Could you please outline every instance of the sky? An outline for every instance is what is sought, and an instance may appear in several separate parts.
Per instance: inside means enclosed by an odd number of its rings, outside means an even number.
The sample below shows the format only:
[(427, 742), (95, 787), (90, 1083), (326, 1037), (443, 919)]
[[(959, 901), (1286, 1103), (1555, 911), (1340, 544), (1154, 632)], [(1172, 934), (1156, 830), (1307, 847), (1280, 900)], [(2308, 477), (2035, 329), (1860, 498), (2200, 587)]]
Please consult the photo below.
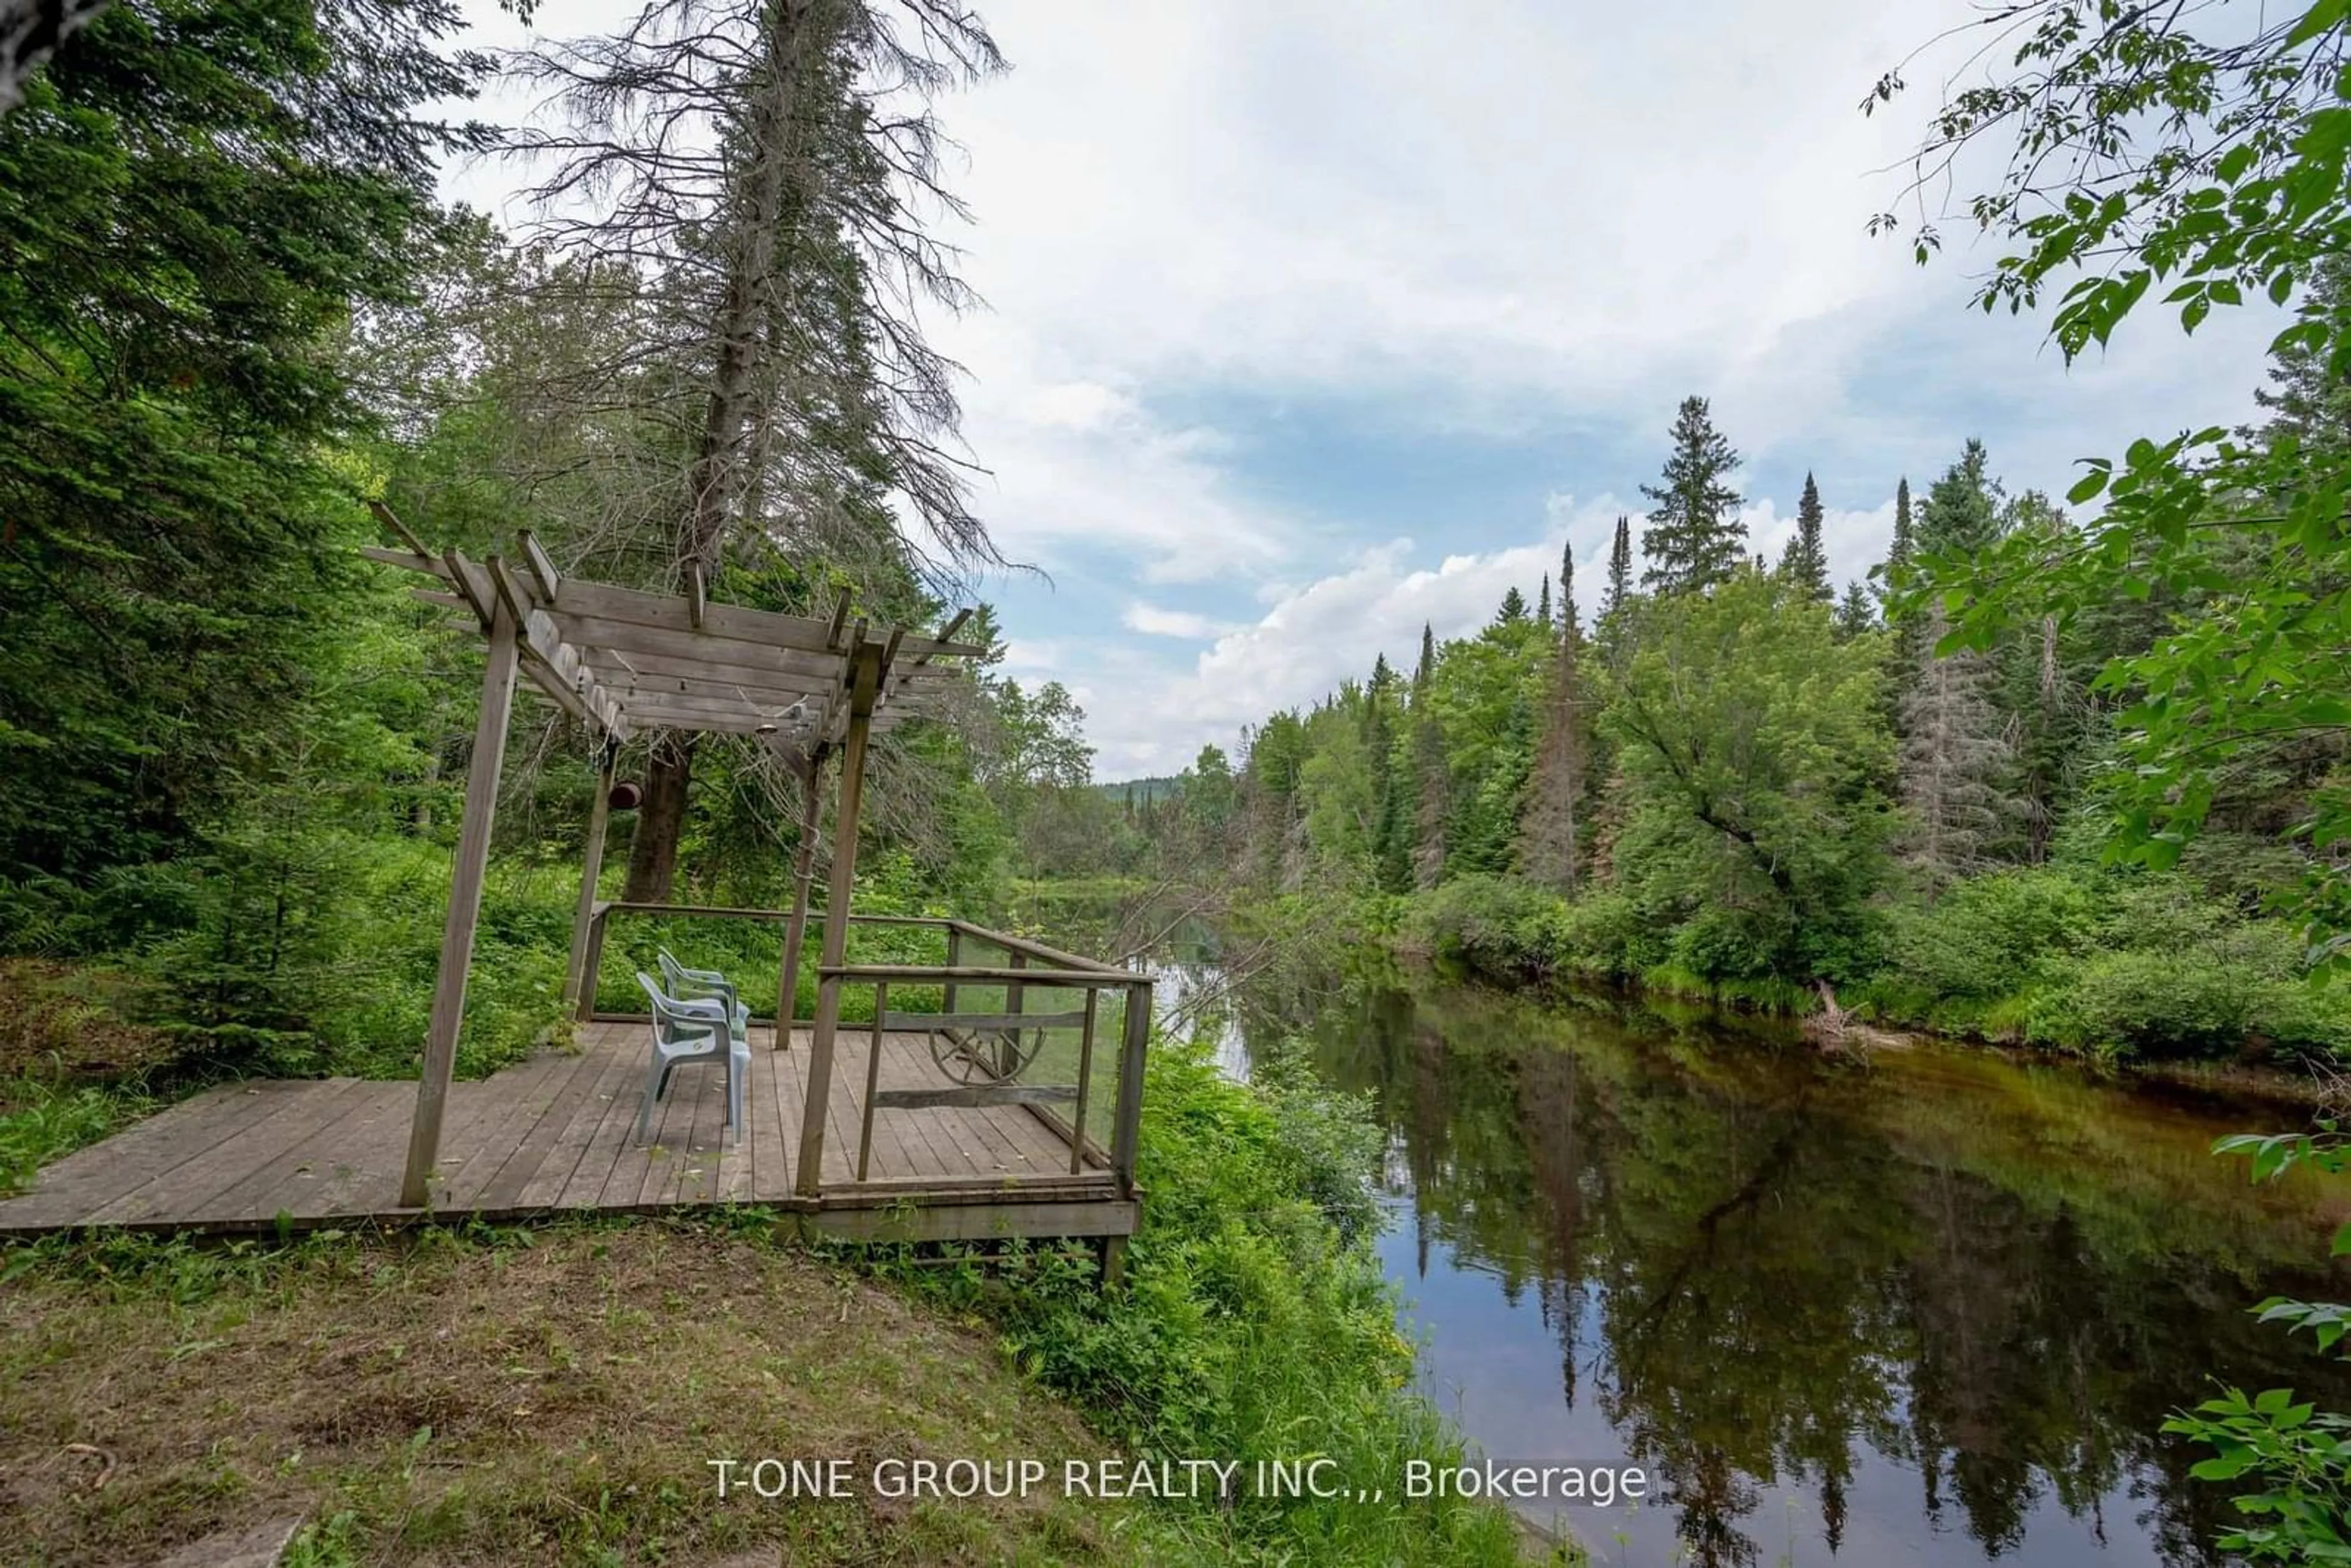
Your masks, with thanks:
[[(1899, 477), (1920, 492), (1978, 435), (2010, 488), (2064, 493), (2085, 457), (2249, 415), (2277, 316), (2268, 306), (2218, 313), (2191, 339), (2148, 307), (2105, 350), (2066, 366), (2039, 317), (1978, 312), (1968, 298), (1998, 252), (1947, 220), (1944, 254), (1920, 268), (1907, 240), (1865, 234), (1873, 212), (1918, 216), (1906, 161), (1947, 84), (1969, 79), (1965, 48), (1945, 45), (1904, 68), (1910, 91), (1869, 118), (1857, 106), (1876, 78), (1971, 11), (1963, 0), (1785, 0), (1770, 7), (1708, 0), (1632, 7), (1580, 1), (1196, 0), (984, 0), (980, 10), (1012, 68), (941, 102), (940, 119), (963, 149), (949, 174), (974, 216), (948, 229), (986, 309), (928, 322), (932, 342), (965, 366), (963, 436), (983, 468), (974, 506), (1018, 570), (988, 573), (971, 591), (998, 607), (1013, 678), (1062, 681), (1084, 708), (1099, 779), (1173, 772), (1280, 708), (1310, 704), (1382, 654), (1409, 664), (1426, 622), (1442, 638), (1474, 632), (1514, 585), (1530, 598), (1572, 550), (1579, 604), (1591, 612), (1615, 517), (1644, 512), (1680, 399), (1700, 394), (1737, 450), (1751, 543), (1777, 559), (1808, 471), (1821, 486), (1833, 576), (1855, 579), (1884, 555)], [(444, 189), (515, 222), (518, 171), (484, 164), (450, 171)], [(554, 37), (612, 28), (636, 9), (623, 0), (563, 0), (538, 19)], [(491, 0), (466, 0), (481, 44), (524, 41)], [(493, 95), (482, 112), (511, 121), (533, 111), (528, 99)]]

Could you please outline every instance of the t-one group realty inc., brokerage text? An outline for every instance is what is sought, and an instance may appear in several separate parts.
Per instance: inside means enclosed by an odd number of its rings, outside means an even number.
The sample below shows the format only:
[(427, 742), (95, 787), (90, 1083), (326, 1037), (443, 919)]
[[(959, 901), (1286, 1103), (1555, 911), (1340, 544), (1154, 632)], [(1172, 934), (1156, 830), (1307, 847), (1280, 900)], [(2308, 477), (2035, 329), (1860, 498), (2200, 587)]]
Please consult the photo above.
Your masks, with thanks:
[(808, 1457), (707, 1459), (720, 1500), (820, 1500), (869, 1498), (943, 1500), (1026, 1498), (1041, 1495), (1108, 1500), (1151, 1498), (1339, 1500), (1366, 1504), (1452, 1497), (1513, 1502), (1583, 1503), (1605, 1508), (1647, 1496), (1650, 1477), (1639, 1467), (1572, 1464), (1514, 1464), (1486, 1460), (1457, 1465), (1410, 1458), (1393, 1474), (1352, 1477), (1332, 1458), (1311, 1456), (1287, 1459), (1040, 1458), (1036, 1457), (841, 1458)]

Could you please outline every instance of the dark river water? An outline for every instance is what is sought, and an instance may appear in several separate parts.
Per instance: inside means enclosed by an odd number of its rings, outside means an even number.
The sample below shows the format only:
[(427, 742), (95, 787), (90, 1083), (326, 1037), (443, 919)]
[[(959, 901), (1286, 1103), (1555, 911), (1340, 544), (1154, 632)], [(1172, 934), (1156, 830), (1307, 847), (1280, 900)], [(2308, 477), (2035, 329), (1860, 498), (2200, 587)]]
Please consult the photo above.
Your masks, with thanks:
[(1604, 1563), (2116, 1566), (2209, 1563), (2230, 1512), (2223, 1490), (2188, 1479), (2199, 1453), (2158, 1432), (2167, 1415), (2226, 1381), (2255, 1388), (2291, 1385), (2351, 1408), (2351, 1377), (2247, 1315), (2264, 1294), (2351, 1294), (2351, 1280), (2325, 1264), (2330, 1228), (2351, 1210), (2351, 1193), (2315, 1176), (2252, 1186), (2241, 1165), (2207, 1153), (2218, 1134), (2300, 1122), (2286, 1107), (2102, 1082), (2066, 1067), (1938, 1046), (1884, 1051), (1865, 1065), (1830, 1060), (1792, 1032), (1726, 1022), (1701, 1011), (1585, 997), (1544, 1003), (1380, 968), (1323, 986), (1253, 988), (1221, 1045), (1234, 1071), (1284, 1037), (1304, 1040), (1327, 1082), (1366, 1095), (1386, 1130), (1390, 1225), (1379, 1249), (1425, 1353), (1426, 1388), (1487, 1456), (1518, 1464), (1640, 1465), (1654, 1478), (1641, 1504), (1532, 1506), (1533, 1521), (1569, 1529)]

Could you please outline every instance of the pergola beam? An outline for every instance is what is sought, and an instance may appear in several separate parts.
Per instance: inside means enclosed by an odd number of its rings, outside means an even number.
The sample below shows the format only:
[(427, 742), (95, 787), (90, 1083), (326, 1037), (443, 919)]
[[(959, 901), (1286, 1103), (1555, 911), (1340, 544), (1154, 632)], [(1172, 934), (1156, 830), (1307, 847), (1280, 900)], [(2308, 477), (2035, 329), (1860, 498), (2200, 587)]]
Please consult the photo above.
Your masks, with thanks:
[[(593, 995), (594, 910), (618, 746), (638, 729), (664, 728), (747, 736), (793, 769), (800, 783), (801, 827), (793, 856), (794, 901), (778, 980), (778, 1046), (788, 1041), (799, 962), (803, 952), (826, 758), (842, 753), (827, 907), (846, 915), (852, 906), (862, 788), (871, 737), (903, 721), (935, 716), (973, 691), (967, 671), (934, 662), (985, 656), (984, 647), (955, 642), (970, 612), (959, 613), (935, 636), (894, 630), (873, 636), (844, 589), (827, 620), (708, 601), (706, 576), (689, 572), (685, 594), (667, 595), (565, 579), (536, 538), (522, 531), (515, 558), (473, 561), (453, 548), (435, 555), (381, 505), (376, 510), (402, 548), (365, 547), (366, 556), (435, 580), (412, 591), (423, 601), (464, 613), (488, 636), (489, 655), (402, 1190), (403, 1206), (427, 1203), (455, 1054), (508, 718), (521, 674), (536, 692), (602, 733), (565, 984), (568, 1002)], [(796, 1184), (806, 1197), (820, 1187), (827, 1103), (842, 986), (838, 973), (820, 985)], [(824, 923), (823, 967), (838, 969), (845, 953), (846, 919)]]

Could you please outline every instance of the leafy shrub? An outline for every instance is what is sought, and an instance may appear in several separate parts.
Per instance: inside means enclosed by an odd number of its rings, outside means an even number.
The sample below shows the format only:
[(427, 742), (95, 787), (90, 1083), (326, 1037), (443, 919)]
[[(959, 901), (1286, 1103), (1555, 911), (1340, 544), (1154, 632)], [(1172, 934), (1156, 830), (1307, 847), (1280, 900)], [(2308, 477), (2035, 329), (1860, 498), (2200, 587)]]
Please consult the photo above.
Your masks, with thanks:
[(1663, 960), (1665, 946), (1644, 928), (1633, 900), (1619, 891), (1605, 889), (1590, 893), (1559, 907), (1552, 922), (1557, 946), (1573, 967), (1588, 974), (1614, 978), (1626, 978)]
[(2197, 939), (2177, 933), (2172, 944), (2097, 953), (2076, 962), (2027, 1008), (2027, 1038), (2099, 1054), (2221, 1055), (2260, 1040), (2294, 1051), (2332, 1052), (2351, 1045), (2346, 1000), (2337, 991), (2314, 989), (2301, 975), (2301, 946), (2290, 930), (2273, 922), (2216, 925)]
[(2059, 985), (2027, 1009), (2027, 1038), (2095, 1054), (2190, 1054), (2228, 1050), (2245, 1037), (2253, 1013), (2258, 982), (2198, 951), (2168, 955), (2153, 951), (2102, 952), (2081, 962)]
[(2038, 869), (1995, 873), (1957, 883), (1931, 906), (1904, 906), (1891, 915), (1892, 979), (1935, 998), (1990, 998), (2007, 995), (2044, 981), (2056, 965), (2088, 947), (2096, 937), (2099, 901), (2092, 889), (2070, 873)]
[[(1205, 1049), (1160, 1043), (1150, 1059), (1139, 1176), (1150, 1193), (1148, 1221), (1132, 1242), (1125, 1289), (1103, 1293), (1090, 1270), (1040, 1257), (1016, 1286), (936, 1269), (909, 1270), (914, 1287), (994, 1315), (1008, 1349), (1029, 1374), (1076, 1400), (1110, 1436), (1148, 1457), (1224, 1456), (1243, 1460), (1328, 1455), (1343, 1475), (1395, 1475), (1407, 1457), (1458, 1463), (1461, 1447), (1427, 1402), (1408, 1389), (1414, 1352), (1395, 1327), (1395, 1300), (1368, 1247), (1377, 1135), (1357, 1104), (1277, 1067), (1270, 1091), (1226, 1081)], [(1458, 1500), (1273, 1500), (1243, 1492), (1227, 1508), (1202, 1499), (1192, 1527), (1222, 1537), (1224, 1560), (1340, 1564), (1505, 1564), (1518, 1562), (1512, 1527), (1499, 1510)]]
[(1562, 900), (1521, 880), (1489, 875), (1471, 875), (1447, 882), (1425, 896), (1415, 908), (1406, 930), (1426, 949), (1496, 977), (1541, 977), (1562, 967)]
[(1667, 966), (1706, 981), (1771, 977), (1779, 969), (1790, 933), (1777, 921), (1759, 912), (1706, 904), (1673, 930), (1668, 949)]
[[(2351, 1416), (2295, 1401), (2290, 1389), (2273, 1389), (2251, 1396), (2239, 1387), (2224, 1387), (2218, 1396), (2167, 1420), (2161, 1429), (2213, 1448), (2215, 1455), (2191, 1467), (2199, 1480), (2238, 1483), (2250, 1489), (2232, 1499), (2243, 1518), (2242, 1525), (2221, 1535), (2215, 1544), (2254, 1563), (2340, 1563), (2351, 1559)], [(2240, 1134), (2220, 1139), (2213, 1152), (2248, 1156), (2253, 1181), (2273, 1179), (2303, 1164), (2338, 1176), (2351, 1166), (2351, 1150), (2336, 1123), (2322, 1120), (2318, 1134)], [(2343, 1358), (2351, 1324), (2351, 1306), (2270, 1297), (2252, 1309), (2262, 1322), (2284, 1325), (2289, 1333), (2308, 1331), (2320, 1352)], [(2351, 1225), (2337, 1231), (2332, 1250), (2338, 1256), (2351, 1249)]]

